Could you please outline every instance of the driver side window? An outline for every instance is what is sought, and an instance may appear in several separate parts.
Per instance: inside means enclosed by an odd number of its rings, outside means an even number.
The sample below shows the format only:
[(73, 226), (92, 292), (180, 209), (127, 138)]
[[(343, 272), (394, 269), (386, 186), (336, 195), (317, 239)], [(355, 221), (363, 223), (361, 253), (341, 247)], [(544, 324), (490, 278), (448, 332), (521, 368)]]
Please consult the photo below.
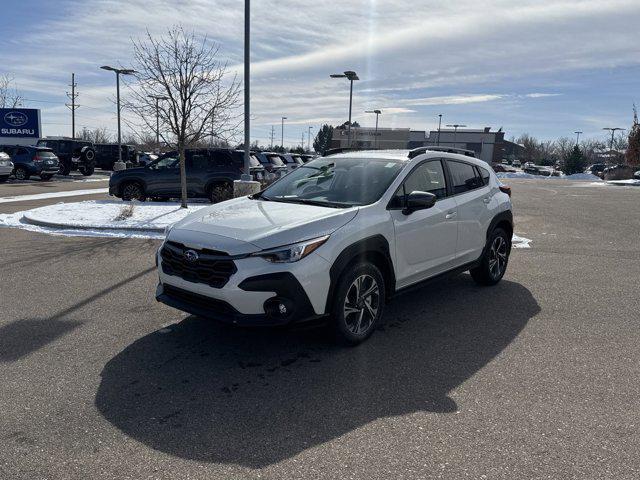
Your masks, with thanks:
[(432, 193), (439, 199), (443, 198), (447, 196), (446, 183), (442, 163), (439, 159), (422, 163), (409, 174), (392, 199), (391, 206), (395, 208), (401, 208), (404, 204), (404, 196), (409, 194), (414, 191), (420, 191)]

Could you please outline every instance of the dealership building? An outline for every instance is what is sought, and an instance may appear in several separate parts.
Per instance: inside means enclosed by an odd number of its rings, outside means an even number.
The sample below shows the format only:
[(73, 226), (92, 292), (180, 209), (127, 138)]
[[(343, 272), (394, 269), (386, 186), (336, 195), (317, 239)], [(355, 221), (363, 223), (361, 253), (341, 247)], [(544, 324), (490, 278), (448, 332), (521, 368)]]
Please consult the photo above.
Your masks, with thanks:
[[(492, 131), (490, 126), (482, 129), (450, 129), (432, 130), (428, 134), (423, 130), (381, 128), (353, 127), (351, 131), (351, 145), (356, 148), (387, 149), (394, 149), (415, 148), (425, 146), (439, 146), (465, 149), (474, 151), (477, 157), (489, 163), (494, 162), (500, 162), (504, 159), (511, 160), (518, 159), (522, 154), (524, 149), (521, 145), (505, 140), (503, 130)], [(331, 148), (345, 148), (349, 145), (347, 127), (334, 127)]]

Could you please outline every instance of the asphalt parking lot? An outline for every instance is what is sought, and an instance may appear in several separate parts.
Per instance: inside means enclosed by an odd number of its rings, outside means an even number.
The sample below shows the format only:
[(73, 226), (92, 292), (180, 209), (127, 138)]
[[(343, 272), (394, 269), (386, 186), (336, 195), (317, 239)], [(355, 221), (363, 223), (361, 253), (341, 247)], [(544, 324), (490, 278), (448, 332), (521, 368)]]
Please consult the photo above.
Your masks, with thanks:
[[(514, 249), (504, 281), (492, 288), (478, 288), (467, 274), (396, 298), (386, 311), (386, 324), (366, 343), (354, 349), (335, 346), (321, 329), (247, 330), (229, 328), (186, 315), (155, 302), (154, 240), (64, 237), (0, 228), (0, 479), (110, 479), (351, 478), (364, 479), (467, 478), (640, 479), (640, 241), (640, 188), (583, 186), (563, 180), (511, 180), (517, 233), (532, 240), (531, 249)], [(0, 214), (57, 202), (102, 198), (98, 195), (0, 203)], [(16, 193), (0, 185), (0, 196), (32, 194), (32, 184)]]

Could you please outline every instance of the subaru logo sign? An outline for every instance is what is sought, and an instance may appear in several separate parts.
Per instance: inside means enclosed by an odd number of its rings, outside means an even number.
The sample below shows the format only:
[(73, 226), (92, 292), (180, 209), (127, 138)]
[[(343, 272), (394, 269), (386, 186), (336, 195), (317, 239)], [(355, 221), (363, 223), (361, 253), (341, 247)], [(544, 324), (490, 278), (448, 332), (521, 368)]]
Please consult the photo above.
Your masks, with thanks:
[(190, 263), (195, 263), (199, 258), (199, 256), (197, 252), (193, 250), (186, 250), (183, 255), (186, 261)]
[(4, 121), (9, 125), (16, 127), (20, 127), (24, 125), (29, 121), (27, 115), (21, 112), (13, 111), (5, 114), (4, 117)]

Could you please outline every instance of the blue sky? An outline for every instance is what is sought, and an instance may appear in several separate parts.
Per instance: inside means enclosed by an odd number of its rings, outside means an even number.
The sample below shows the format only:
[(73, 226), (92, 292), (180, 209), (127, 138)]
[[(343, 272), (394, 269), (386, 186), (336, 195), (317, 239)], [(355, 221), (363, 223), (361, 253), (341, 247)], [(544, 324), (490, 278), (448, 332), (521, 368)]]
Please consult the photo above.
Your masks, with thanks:
[[(252, 87), (252, 138), (266, 144), (273, 124), (279, 140), (280, 116), (288, 117), (284, 144), (298, 144), (302, 133), (325, 122), (336, 124), (347, 119), (348, 83), (328, 78), (329, 74), (349, 69), (356, 70), (362, 79), (354, 87), (354, 118), (364, 125), (372, 125), (375, 119), (363, 111), (382, 108), (381, 126), (429, 129), (436, 127), (438, 113), (444, 114), (444, 123), (462, 123), (472, 127), (503, 127), (509, 137), (528, 133), (548, 140), (583, 130), (588, 137), (603, 138), (602, 126), (630, 126), (634, 101), (640, 103), (640, 4), (639, 0), (489, 0), (357, 1), (335, 3), (264, 0), (253, 2)], [(54, 0), (2, 0), (0, 26), (4, 40), (0, 49), (0, 73), (12, 73), (28, 107), (41, 107), (45, 135), (70, 134), (70, 115), (64, 104), (71, 72), (75, 72), (80, 95), (77, 126), (115, 128), (113, 75), (97, 69), (102, 64), (128, 65), (131, 60), (131, 38), (143, 35), (147, 27), (152, 34), (161, 34), (166, 27), (176, 23), (219, 42), (232, 70), (241, 72), (243, 3), (237, 0)]]

